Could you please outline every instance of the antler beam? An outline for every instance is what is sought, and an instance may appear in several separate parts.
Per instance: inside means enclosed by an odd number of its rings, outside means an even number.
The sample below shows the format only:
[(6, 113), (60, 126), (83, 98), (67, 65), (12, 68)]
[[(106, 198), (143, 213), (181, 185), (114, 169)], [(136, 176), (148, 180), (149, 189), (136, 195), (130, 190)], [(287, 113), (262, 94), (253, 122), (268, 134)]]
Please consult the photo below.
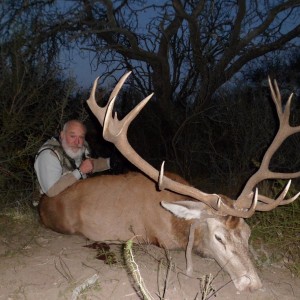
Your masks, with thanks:
[[(279, 121), (279, 128), (277, 133), (269, 147), (265, 153), (261, 164), (259, 168), (248, 180), (243, 190), (237, 200), (235, 206), (238, 208), (250, 206), (251, 197), (253, 190), (257, 185), (260, 182), (267, 179), (288, 179), (295, 178), (300, 176), (300, 172), (287, 173), (275, 172), (269, 170), (270, 162), (274, 154), (288, 137), (296, 133), (300, 133), (300, 126), (293, 127), (289, 123), (291, 107), (291, 102), (293, 94), (290, 95), (286, 104), (283, 108), (281, 96), (276, 80), (275, 79), (273, 84), (269, 77), (268, 80), (274, 105), (275, 104)], [(288, 199), (284, 199), (289, 189), (291, 181), (289, 181), (285, 188), (275, 201), (272, 199), (262, 195), (258, 195), (258, 200), (263, 203), (258, 203), (255, 210), (264, 211), (272, 210), (279, 205), (285, 205), (294, 201), (300, 194), (300, 192), (293, 197)]]
[[(98, 78), (94, 82), (90, 97), (87, 102), (92, 111), (103, 127), (103, 137), (108, 141), (112, 142), (121, 153), (134, 165), (156, 182), (159, 180), (159, 171), (157, 170), (137, 154), (128, 141), (127, 136), (128, 127), (134, 119), (151, 98), (153, 94), (150, 95), (143, 100), (127, 115), (122, 120), (118, 120), (117, 113), (113, 116), (112, 112), (116, 97), (119, 91), (130, 73), (129, 71), (122, 77), (113, 91), (106, 106), (102, 108), (96, 103), (95, 94)], [(231, 215), (245, 218), (249, 217), (254, 213), (257, 200), (255, 196), (250, 208), (246, 210), (242, 209), (236, 209), (229, 206), (223, 202), (221, 196), (214, 194), (208, 194), (196, 188), (179, 183), (163, 175), (162, 176), (163, 186), (167, 189), (177, 193), (191, 197), (200, 201), (211, 207), (213, 209), (220, 215)]]

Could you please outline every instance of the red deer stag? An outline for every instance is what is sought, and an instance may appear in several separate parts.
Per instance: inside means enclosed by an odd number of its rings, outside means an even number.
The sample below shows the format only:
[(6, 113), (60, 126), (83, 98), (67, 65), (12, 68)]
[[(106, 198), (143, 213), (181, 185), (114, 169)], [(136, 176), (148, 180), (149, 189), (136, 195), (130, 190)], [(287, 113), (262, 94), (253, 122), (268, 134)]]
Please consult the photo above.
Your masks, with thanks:
[(60, 194), (51, 198), (43, 196), (40, 202), (39, 211), (42, 223), (47, 227), (58, 232), (72, 234), (80, 234), (94, 241), (116, 240), (125, 241), (136, 235), (146, 242), (170, 249), (186, 249), (187, 267), (187, 272), (192, 273), (191, 250), (203, 256), (214, 258), (229, 274), (237, 289), (241, 291), (248, 289), (252, 291), (261, 287), (261, 282), (249, 257), (248, 242), (250, 230), (244, 219), (252, 216), (255, 211), (268, 211), (278, 206), (290, 203), (296, 199), (300, 193), (289, 199), (284, 199), (290, 186), (290, 180), (280, 195), (274, 200), (259, 194), (255, 188), (258, 183), (266, 179), (293, 178), (300, 176), (300, 172), (294, 173), (277, 173), (269, 170), (269, 164), (272, 156), (287, 137), (300, 131), (300, 127), (290, 127), (289, 122), (291, 95), (283, 111), (278, 85), (269, 81), (272, 97), (276, 107), (280, 123), (279, 129), (273, 141), (264, 156), (261, 164), (257, 172), (251, 176), (237, 200), (234, 201), (222, 195), (206, 193), (189, 185), (185, 180), (174, 174), (163, 175), (163, 170), (158, 171), (140, 157), (130, 145), (127, 139), (127, 131), (130, 124), (152, 96), (151, 94), (141, 102), (124, 118), (120, 121), (116, 115), (112, 118), (112, 113), (114, 102), (119, 91), (130, 73), (126, 73), (121, 79), (113, 91), (107, 105), (102, 108), (97, 105), (95, 98), (98, 77), (95, 81), (87, 103), (103, 127), (103, 135), (105, 139), (113, 143), (124, 156), (144, 173), (133, 172), (123, 175), (108, 175), (89, 178), (78, 182)]

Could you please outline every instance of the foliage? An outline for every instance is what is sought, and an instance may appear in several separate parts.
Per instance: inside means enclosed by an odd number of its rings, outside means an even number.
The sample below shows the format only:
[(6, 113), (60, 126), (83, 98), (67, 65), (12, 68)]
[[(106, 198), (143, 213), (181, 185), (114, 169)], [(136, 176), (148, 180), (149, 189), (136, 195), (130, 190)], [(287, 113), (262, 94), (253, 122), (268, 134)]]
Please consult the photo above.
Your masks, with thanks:
[(300, 276), (300, 250), (299, 246), (300, 242), (300, 238), (299, 234), (300, 230), (300, 202), (296, 200), (293, 204), (281, 207), (267, 213), (257, 213), (248, 221), (252, 228), (252, 243), (261, 259), (265, 256), (265, 263), (269, 263), (278, 262), (285, 265), (295, 276)]
[(14, 35), (9, 42), (1, 44), (1, 54), (0, 61), (2, 78), (0, 85), (0, 108), (1, 114), (0, 121), (0, 125), (2, 129), (0, 136), (0, 182), (1, 206), (14, 205), (23, 201), (30, 202), (35, 188), (35, 179), (33, 169), (34, 157), (38, 149), (45, 140), (57, 132), (70, 113), (68, 113), (68, 104), (75, 86), (72, 80), (65, 80), (60, 77), (55, 69), (46, 65), (42, 57), (32, 60), (32, 56), (23, 48), (23, 39), (18, 35)]
[(80, 55), (88, 54), (93, 68), (101, 71), (101, 85), (106, 80), (112, 82), (127, 70), (134, 70), (130, 83), (143, 96), (155, 92), (156, 112), (160, 117), (161, 133), (166, 146), (167, 159), (175, 159), (171, 145), (173, 137), (191, 114), (201, 112), (212, 105), (212, 99), (217, 90), (252, 61), (270, 53), (296, 47), (300, 31), (299, 18), (300, 0), (286, 1), (233, 1), (229, 0), (201, 1), (174, 0), (160, 1), (130, 1), (124, 0), (110, 1), (27, 1), (17, 0), (12, 2), (4, 1), (2, 26), (4, 37), (15, 28), (22, 29), (22, 35), (29, 50), (35, 48), (36, 55), (45, 57), (46, 61), (53, 62), (63, 50), (70, 50), (70, 60), (74, 51)]

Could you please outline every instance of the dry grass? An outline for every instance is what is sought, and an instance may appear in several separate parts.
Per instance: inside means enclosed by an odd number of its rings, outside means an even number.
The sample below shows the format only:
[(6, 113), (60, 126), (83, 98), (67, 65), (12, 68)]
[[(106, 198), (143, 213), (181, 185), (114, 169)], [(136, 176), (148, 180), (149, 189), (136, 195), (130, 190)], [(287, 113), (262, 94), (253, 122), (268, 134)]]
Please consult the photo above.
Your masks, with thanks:
[[(261, 254), (260, 260), (264, 263), (278, 262), (282, 263), (296, 276), (300, 276), (300, 200), (298, 199), (291, 204), (285, 206), (281, 206), (269, 212), (258, 212), (248, 221), (252, 229), (252, 241), (253, 247), (257, 249)], [(282, 182), (277, 182), (276, 185), (269, 188), (275, 194), (282, 188), (283, 184)], [(294, 196), (297, 192), (295, 188), (291, 188), (288, 197)], [(258, 250), (264, 249), (262, 252)]]

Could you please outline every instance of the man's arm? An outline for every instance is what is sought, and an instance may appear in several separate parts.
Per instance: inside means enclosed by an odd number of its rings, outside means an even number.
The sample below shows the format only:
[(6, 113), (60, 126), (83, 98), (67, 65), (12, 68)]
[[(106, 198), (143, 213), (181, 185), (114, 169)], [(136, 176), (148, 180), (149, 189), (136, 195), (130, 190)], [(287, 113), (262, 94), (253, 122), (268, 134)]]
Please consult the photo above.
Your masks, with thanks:
[(34, 167), (42, 190), (47, 196), (51, 197), (55, 196), (73, 184), (82, 177), (78, 170), (62, 175), (62, 168), (60, 163), (56, 155), (53, 151), (49, 149), (50, 150), (45, 150), (39, 154), (35, 162)]
[(103, 171), (108, 170), (111, 168), (110, 165), (110, 158), (102, 158), (100, 157), (96, 159), (92, 159), (93, 161), (93, 172), (99, 172)]

